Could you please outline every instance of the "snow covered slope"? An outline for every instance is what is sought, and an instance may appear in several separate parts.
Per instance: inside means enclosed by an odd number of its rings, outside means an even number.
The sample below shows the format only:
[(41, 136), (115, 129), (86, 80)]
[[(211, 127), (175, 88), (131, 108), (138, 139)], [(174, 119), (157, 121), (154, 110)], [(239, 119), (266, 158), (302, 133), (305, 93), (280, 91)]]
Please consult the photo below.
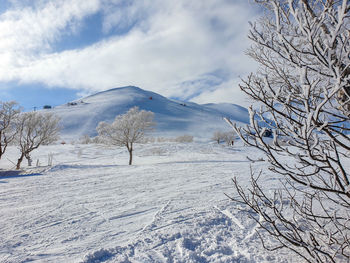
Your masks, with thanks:
[(181, 102), (168, 99), (154, 92), (146, 91), (136, 87), (128, 86), (127, 87), (117, 88), (98, 93), (94, 95), (60, 106), (50, 110), (58, 115), (62, 118), (62, 124), (63, 128), (62, 133), (62, 138), (78, 138), (82, 135), (87, 134), (91, 136), (96, 136), (96, 127), (100, 121), (112, 122), (117, 115), (124, 113), (133, 106), (137, 106), (142, 109), (154, 112), (157, 125), (154, 136), (177, 136), (185, 134), (189, 134), (199, 138), (210, 138), (215, 130), (229, 130), (228, 125), (223, 121), (223, 117), (227, 117), (241, 124), (248, 122), (248, 113), (246, 109), (237, 105), (231, 104), (211, 104), (201, 105), (189, 102)]
[[(32, 160), (39, 160), (43, 166), (27, 168), (21, 172), (8, 170), (12, 165), (9, 160), (18, 159), (18, 150), (14, 145), (9, 148), (6, 158), (0, 161), (0, 263), (32, 262), (39, 263), (63, 262), (72, 263), (164, 263), (168, 262), (189, 263), (281, 263), (302, 262), (301, 258), (291, 255), (289, 251), (270, 252), (263, 249), (256, 231), (259, 227), (256, 221), (240, 210), (240, 205), (230, 201), (223, 193), (235, 196), (231, 179), (234, 175), (245, 189), (249, 183), (249, 170), (258, 171), (267, 166), (267, 162), (249, 162), (245, 156), (266, 159), (262, 153), (238, 143), (233, 147), (226, 147), (213, 143), (194, 142), (186, 144), (176, 143), (153, 143), (136, 145), (134, 160), (135, 165), (131, 166), (127, 165), (128, 155), (125, 147), (109, 147), (102, 145), (54, 145), (44, 146), (33, 152)], [(278, 177), (267, 170), (259, 179), (260, 185), (273, 191), (282, 187)], [(49, 153), (53, 156), (53, 167), (46, 166)]]
[(217, 112), (226, 116), (229, 116), (231, 120), (234, 120), (239, 122), (248, 123), (249, 121), (248, 113), (247, 109), (241, 106), (235, 104), (223, 103), (218, 104), (210, 103), (211, 104), (207, 104), (201, 105), (209, 109), (211, 109), (217, 111)]

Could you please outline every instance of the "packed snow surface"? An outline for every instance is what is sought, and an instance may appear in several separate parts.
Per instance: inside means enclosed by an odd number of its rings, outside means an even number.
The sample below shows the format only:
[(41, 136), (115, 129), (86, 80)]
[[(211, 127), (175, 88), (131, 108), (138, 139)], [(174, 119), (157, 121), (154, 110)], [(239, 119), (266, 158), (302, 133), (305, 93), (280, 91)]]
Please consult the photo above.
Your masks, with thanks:
[[(37, 166), (31, 168), (24, 165), (24, 170), (18, 172), (11, 169), (18, 155), (16, 148), (10, 147), (6, 159), (1, 160), (0, 181), (0, 262), (12, 263), (25, 262), (81, 262), (85, 263), (100, 262), (293, 262), (289, 252), (270, 253), (263, 249), (256, 233), (257, 223), (240, 210), (238, 204), (231, 202), (224, 194), (235, 195), (231, 180), (235, 175), (244, 186), (249, 184), (249, 167), (256, 171), (267, 165), (263, 161), (251, 163), (246, 157), (257, 158), (263, 157), (253, 149), (239, 144), (231, 147), (209, 143), (194, 142), (185, 144), (169, 142), (136, 145), (134, 165), (128, 166), (126, 149), (101, 145), (58, 145), (44, 146), (33, 152), (32, 157)], [(261, 181), (272, 190), (279, 187), (278, 179), (265, 173)], [(47, 160), (50, 155), (54, 157), (52, 166), (48, 166)]]
[(195, 136), (197, 139), (204, 138), (209, 138), (217, 130), (229, 130), (228, 125), (223, 121), (223, 117), (227, 117), (241, 125), (249, 122), (248, 110), (238, 105), (223, 103), (225, 104), (207, 104), (201, 105), (194, 103), (177, 101), (168, 99), (156, 93), (144, 90), (137, 87), (129, 86), (104, 91), (73, 102), (43, 111), (56, 113), (62, 119), (61, 124), (63, 128), (62, 133), (62, 138), (67, 140), (79, 137), (84, 135), (97, 136), (96, 127), (100, 121), (112, 122), (117, 115), (124, 114), (132, 107), (136, 106), (143, 110), (151, 111), (155, 113), (156, 128), (152, 135), (157, 136), (173, 137), (186, 134)]

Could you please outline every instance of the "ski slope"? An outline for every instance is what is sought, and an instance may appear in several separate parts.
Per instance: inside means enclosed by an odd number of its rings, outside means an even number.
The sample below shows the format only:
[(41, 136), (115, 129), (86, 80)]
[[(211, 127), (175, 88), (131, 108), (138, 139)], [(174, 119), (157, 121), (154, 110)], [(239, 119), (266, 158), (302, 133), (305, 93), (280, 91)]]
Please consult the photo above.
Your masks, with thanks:
[[(263, 157), (256, 150), (239, 144), (231, 147), (209, 143), (194, 142), (185, 144), (165, 142), (140, 145), (136, 145), (134, 161), (136, 165), (128, 166), (126, 149), (99, 145), (55, 145), (45, 146), (33, 152), (32, 159), (40, 165), (32, 168), (24, 166), (24, 170), (20, 172), (9, 170), (14, 167), (11, 162), (18, 157), (17, 149), (13, 147), (9, 148), (8, 159), (1, 161), (0, 182), (0, 262), (8, 263), (31, 262), (239, 262), (300, 262), (286, 252), (270, 253), (263, 249), (256, 234), (257, 224), (243, 212), (239, 211), (237, 205), (228, 200), (224, 193), (234, 195), (231, 178), (236, 175), (243, 186), (249, 184), (249, 167), (258, 170), (267, 164), (263, 162), (250, 163), (245, 156)], [(269, 174), (264, 174), (261, 181), (272, 190), (279, 187), (279, 181)], [(47, 160), (50, 153), (53, 157), (53, 166), (47, 166)]]
[(227, 117), (241, 125), (245, 124), (249, 122), (248, 112), (245, 108), (232, 104), (210, 104), (201, 105), (194, 103), (177, 101), (168, 99), (154, 92), (146, 91), (136, 87), (128, 86), (127, 87), (117, 88), (98, 93), (54, 108), (46, 111), (53, 112), (61, 117), (62, 133), (62, 138), (68, 140), (73, 140), (83, 135), (97, 136), (96, 127), (100, 121), (112, 122), (117, 115), (123, 114), (128, 111), (131, 107), (137, 106), (141, 109), (151, 111), (155, 113), (155, 120), (157, 124), (153, 136), (173, 137), (188, 134), (200, 139), (210, 138), (215, 130), (229, 130), (228, 125), (223, 121), (223, 117)]
[[(15, 146), (10, 146), (0, 164), (0, 262), (8, 263), (27, 262), (74, 262), (85, 263), (108, 262), (252, 262), (300, 262), (287, 251), (272, 254), (264, 250), (256, 233), (257, 223), (245, 213), (239, 210), (239, 205), (231, 202), (225, 194), (235, 195), (231, 179), (236, 175), (244, 187), (249, 184), (250, 166), (255, 171), (267, 166), (266, 162), (251, 162), (247, 158), (265, 158), (255, 149), (243, 146), (239, 141), (232, 147), (209, 142), (215, 130), (231, 130), (222, 118), (227, 117), (240, 125), (248, 123), (248, 113), (245, 108), (231, 104), (199, 104), (168, 99), (158, 94), (130, 86), (106, 91), (45, 111), (53, 112), (61, 117), (62, 137), (67, 143), (40, 147), (31, 154), (35, 166), (29, 167), (24, 163), (21, 171), (14, 170), (14, 164), (20, 154)], [(116, 115), (122, 114), (134, 106), (154, 112), (157, 128), (150, 137), (174, 137), (188, 134), (196, 137), (193, 143), (158, 142), (134, 145), (134, 165), (129, 166), (127, 149), (95, 144), (77, 144), (79, 137), (86, 134), (96, 136), (95, 128), (100, 121), (113, 121)], [(271, 190), (280, 188), (280, 180), (265, 172), (261, 178), (263, 184)]]

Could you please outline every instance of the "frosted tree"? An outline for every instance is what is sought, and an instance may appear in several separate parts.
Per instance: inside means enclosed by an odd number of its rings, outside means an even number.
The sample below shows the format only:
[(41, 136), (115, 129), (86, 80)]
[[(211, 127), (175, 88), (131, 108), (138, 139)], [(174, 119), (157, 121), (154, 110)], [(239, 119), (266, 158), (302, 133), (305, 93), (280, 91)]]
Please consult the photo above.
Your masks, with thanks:
[(29, 112), (23, 113), (19, 116), (17, 124), (17, 141), (19, 149), (21, 154), (17, 162), (16, 169), (20, 169), (20, 166), (24, 158), (28, 159), (30, 162), (30, 153), (34, 150), (38, 148), (42, 145), (46, 145), (54, 142), (58, 139), (59, 135), (60, 128), (59, 123), (60, 119), (52, 113)]
[(224, 133), (220, 131), (216, 131), (213, 133), (212, 140), (213, 140), (217, 142), (217, 144), (220, 144), (220, 141), (223, 140), (224, 140)]
[(97, 131), (102, 142), (112, 145), (121, 146), (125, 146), (129, 153), (129, 165), (133, 164), (132, 163), (133, 157), (133, 148), (135, 143), (139, 143), (143, 141), (146, 132), (152, 130), (155, 125), (153, 121), (154, 113), (149, 111), (142, 110), (140, 111), (138, 107), (133, 107), (124, 114), (116, 116), (115, 121), (111, 124), (105, 122), (101, 122), (98, 124)]
[[(284, 187), (272, 194), (259, 183), (259, 175), (252, 173), (252, 184), (249, 190), (243, 189), (234, 178), (234, 183), (238, 196), (231, 198), (245, 207), (260, 226), (263, 245), (270, 250), (285, 248), (293, 251), (308, 262), (350, 262), (350, 178), (349, 174), (350, 154), (349, 118), (350, 112), (350, 36), (349, 1), (316, 0), (312, 1), (302, 0), (255, 0), (258, 4), (262, 5), (266, 13), (265, 17), (251, 26), (249, 37), (254, 43), (247, 53), (258, 62), (260, 67), (256, 74), (252, 74), (244, 80), (241, 89), (260, 106), (258, 110), (250, 109), (250, 127), (240, 128), (228, 121), (246, 144), (257, 148), (265, 153), (270, 163), (269, 169), (280, 177)], [(262, 137), (267, 128), (273, 130), (273, 143), (268, 144)]]
[(5, 152), (9, 144), (14, 140), (16, 133), (16, 120), (20, 112), (20, 109), (17, 103), (13, 101), (8, 101), (10, 102), (0, 102), (0, 159), (1, 159)]
[(235, 138), (235, 133), (231, 131), (232, 132), (224, 132), (223, 135), (223, 140), (226, 142), (227, 146), (233, 146)]
[(235, 136), (234, 132), (230, 131), (224, 132), (220, 131), (216, 131), (213, 133), (212, 140), (215, 140), (219, 145), (221, 141), (225, 141), (228, 146), (233, 145), (235, 137)]

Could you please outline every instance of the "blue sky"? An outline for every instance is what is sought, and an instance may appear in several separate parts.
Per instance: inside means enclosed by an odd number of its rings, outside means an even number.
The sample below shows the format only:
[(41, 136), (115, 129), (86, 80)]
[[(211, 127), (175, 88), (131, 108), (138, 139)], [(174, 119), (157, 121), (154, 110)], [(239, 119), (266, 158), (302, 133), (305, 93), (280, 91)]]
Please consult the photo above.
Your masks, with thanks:
[(27, 110), (46, 105), (59, 105), (92, 93), (121, 86), (133, 85), (159, 93), (164, 96), (201, 103), (218, 102), (227, 102), (248, 105), (238, 87), (239, 79), (255, 69), (257, 65), (243, 53), (250, 45), (246, 35), (249, 29), (248, 21), (256, 20), (258, 13), (255, 6), (246, 0), (102, 0), (0, 0), (0, 101), (16, 100)]

